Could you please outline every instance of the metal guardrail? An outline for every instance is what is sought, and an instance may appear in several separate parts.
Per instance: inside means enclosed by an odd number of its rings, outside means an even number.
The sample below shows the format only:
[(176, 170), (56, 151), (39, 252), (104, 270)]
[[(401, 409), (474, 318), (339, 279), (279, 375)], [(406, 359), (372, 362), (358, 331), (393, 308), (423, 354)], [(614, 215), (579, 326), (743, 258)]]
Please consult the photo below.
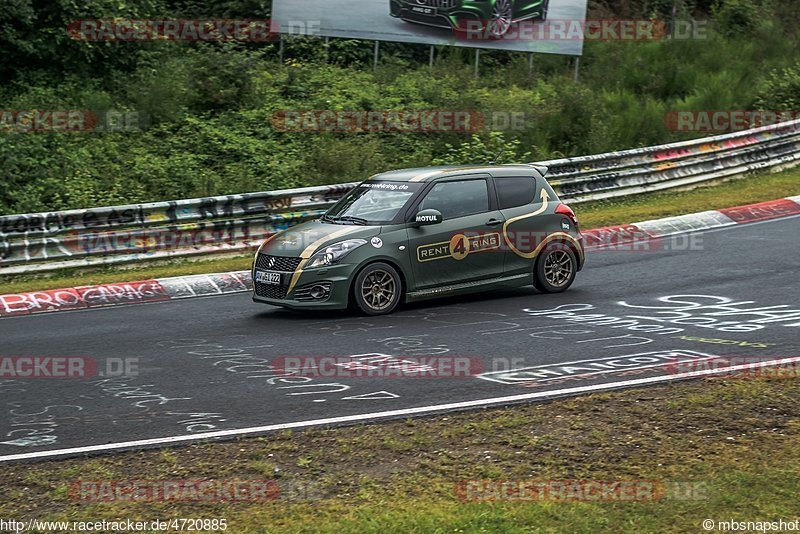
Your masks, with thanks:
[[(173, 257), (250, 251), (268, 235), (303, 221), (315, 218), (358, 183), (334, 185), (186, 200), (0, 217), (0, 275)], [(800, 120), (761, 128), (677, 143), (538, 163), (549, 168), (548, 179), (561, 198), (570, 204), (690, 185), (705, 181), (742, 176), (768, 170), (774, 171), (800, 164)]]

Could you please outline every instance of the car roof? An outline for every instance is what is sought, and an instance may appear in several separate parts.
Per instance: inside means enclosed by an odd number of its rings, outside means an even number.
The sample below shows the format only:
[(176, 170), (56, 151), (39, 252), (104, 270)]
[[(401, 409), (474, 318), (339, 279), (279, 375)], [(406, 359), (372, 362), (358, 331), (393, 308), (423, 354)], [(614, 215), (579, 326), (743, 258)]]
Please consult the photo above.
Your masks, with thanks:
[(520, 175), (525, 176), (538, 173), (542, 178), (547, 172), (547, 167), (528, 164), (516, 164), (514, 165), (455, 166), (444, 166), (413, 168), (397, 170), (382, 173), (372, 176), (369, 181), (428, 182), (442, 178), (475, 174), (490, 174), (494, 176), (509, 176)]

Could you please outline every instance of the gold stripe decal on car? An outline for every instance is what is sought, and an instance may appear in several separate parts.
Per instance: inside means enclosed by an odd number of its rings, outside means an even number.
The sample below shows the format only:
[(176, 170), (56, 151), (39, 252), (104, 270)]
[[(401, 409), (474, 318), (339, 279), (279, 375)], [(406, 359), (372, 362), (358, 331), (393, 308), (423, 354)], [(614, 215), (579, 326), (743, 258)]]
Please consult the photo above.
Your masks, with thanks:
[(322, 244), (357, 230), (361, 229), (361, 227), (355, 226), (347, 227), (325, 236), (319, 239), (304, 249), (300, 256), (302, 260), (293, 274), (287, 291), (287, 297), (291, 293), (298, 281), (303, 269), (313, 255)]
[(509, 219), (503, 224), (503, 237), (510, 248), (514, 253), (523, 258), (530, 259), (534, 258), (538, 253), (542, 245), (541, 245), (531, 252), (524, 252), (515, 247), (508, 235), (508, 227), (515, 222), (539, 215), (547, 210), (549, 202), (549, 195), (545, 188), (543, 187), (540, 195), (542, 202), (542, 206), (536, 211)]
[(537, 246), (535, 250), (529, 253), (522, 253), (515, 251), (515, 253), (527, 259), (533, 258), (539, 254), (542, 248), (543, 248), (552, 241), (557, 241), (560, 239), (569, 241), (574, 245), (580, 256), (582, 262), (584, 258), (583, 250), (577, 240), (569, 234), (561, 232), (556, 232), (549, 235)]
[(420, 182), (426, 179), (427, 178), (434, 176), (441, 173), (443, 171), (439, 170), (434, 171), (420, 174), (409, 180), (409, 182)]
[[(472, 171), (474, 170), (483, 171), (484, 167), (477, 166), (475, 167), (463, 167), (456, 169), (437, 169), (437, 170), (420, 174), (409, 180), (409, 182), (419, 182), (423, 181), (428, 178), (454, 170), (458, 170), (459, 172)], [(471, 177), (470, 176), (469, 175), (462, 177), (467, 179)]]

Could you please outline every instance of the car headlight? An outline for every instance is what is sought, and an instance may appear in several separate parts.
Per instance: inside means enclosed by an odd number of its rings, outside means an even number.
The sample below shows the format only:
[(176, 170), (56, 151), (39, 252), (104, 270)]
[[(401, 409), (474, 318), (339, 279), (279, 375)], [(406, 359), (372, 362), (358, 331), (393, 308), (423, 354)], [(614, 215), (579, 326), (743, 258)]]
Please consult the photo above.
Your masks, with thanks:
[(308, 268), (323, 267), (331, 265), (338, 262), (353, 250), (367, 243), (365, 239), (351, 239), (327, 246), (312, 256), (309, 261)]

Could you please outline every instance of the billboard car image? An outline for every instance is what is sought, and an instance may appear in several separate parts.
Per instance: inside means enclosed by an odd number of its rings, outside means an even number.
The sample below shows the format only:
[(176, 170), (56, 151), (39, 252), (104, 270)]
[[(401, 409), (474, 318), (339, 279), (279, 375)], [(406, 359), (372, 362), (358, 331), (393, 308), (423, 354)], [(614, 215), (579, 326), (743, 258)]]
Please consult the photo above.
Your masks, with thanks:
[(309, 33), (320, 36), (480, 48), (580, 56), (583, 51), (583, 40), (580, 35), (564, 36), (565, 28), (582, 25), (586, 18), (587, 0), (306, 0), (299, 2), (288, 0), (274, 0), (273, 19), (282, 33)]
[(410, 22), (465, 31), (472, 29), (482, 31), (494, 38), (500, 38), (507, 34), (512, 25), (523, 20), (546, 20), (549, 0), (492, 0), (488, 1), (474, 0), (390, 0), (391, 15)]

